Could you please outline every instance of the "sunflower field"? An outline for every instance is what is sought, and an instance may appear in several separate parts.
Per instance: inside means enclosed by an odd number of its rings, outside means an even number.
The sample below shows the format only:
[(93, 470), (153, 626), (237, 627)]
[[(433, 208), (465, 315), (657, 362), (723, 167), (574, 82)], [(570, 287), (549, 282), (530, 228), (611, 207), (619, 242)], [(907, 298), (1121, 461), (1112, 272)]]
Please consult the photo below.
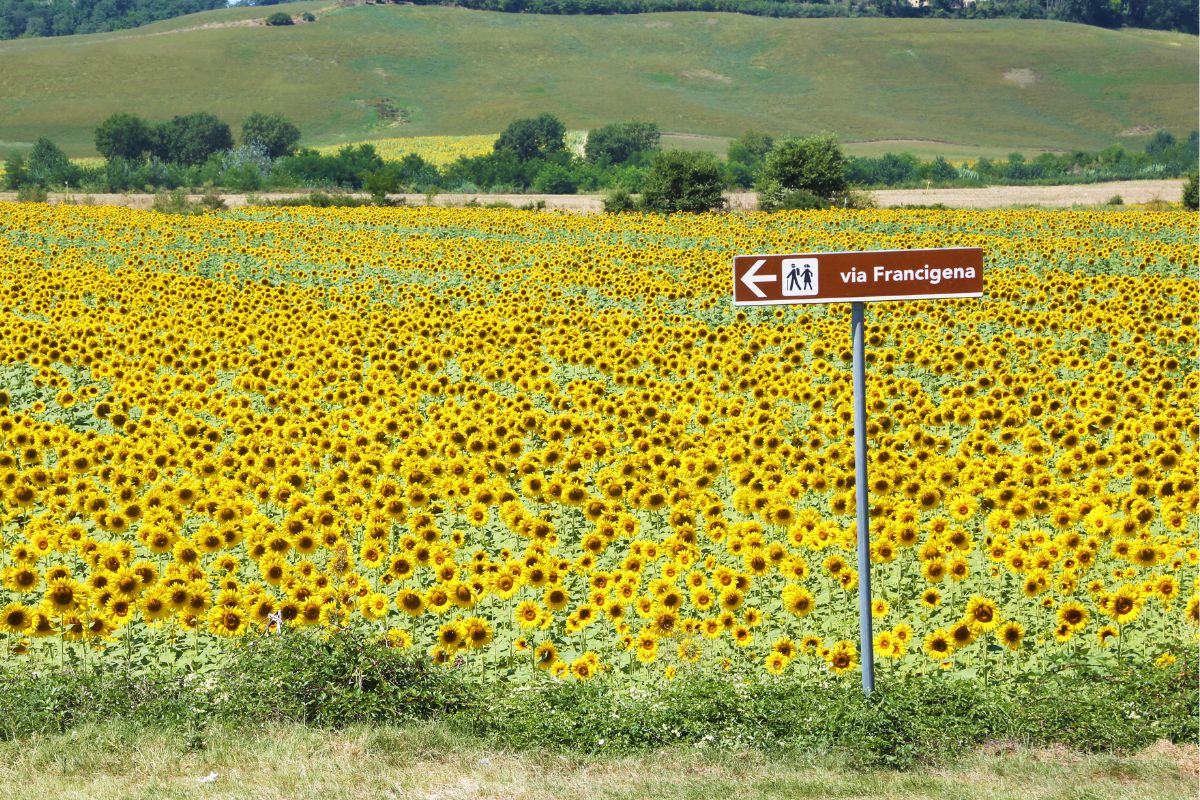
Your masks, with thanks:
[[(398, 161), (411, 154), (415, 154), (437, 167), (444, 167), (461, 158), (469, 158), (491, 154), (499, 134), (453, 135), (371, 139), (353, 143), (352, 145), (371, 144), (385, 161)], [(587, 137), (587, 131), (566, 131), (564, 142), (566, 149), (582, 158)], [(335, 155), (344, 145), (331, 145), (315, 148), (322, 155)]]
[(1042, 674), (1076, 665), (1167, 664), (1197, 643), (1197, 306), (1195, 216), (1180, 212), (886, 211), (654, 216), (587, 216), (504, 209), (249, 209), (187, 218), (109, 207), (6, 205), (0, 212), (0, 618), (4, 659), (124, 659), (146, 665), (202, 661), (259, 636), (352, 629), (372, 631), (393, 646), (457, 668), (584, 680), (605, 672), (671, 677), (689, 669), (822, 673), (857, 680), (858, 663), (849, 306), (733, 309), (729, 266), (735, 254), (977, 246), (985, 250), (985, 298), (870, 304), (867, 317), (872, 582), (878, 678), (943, 670), (967, 676)]

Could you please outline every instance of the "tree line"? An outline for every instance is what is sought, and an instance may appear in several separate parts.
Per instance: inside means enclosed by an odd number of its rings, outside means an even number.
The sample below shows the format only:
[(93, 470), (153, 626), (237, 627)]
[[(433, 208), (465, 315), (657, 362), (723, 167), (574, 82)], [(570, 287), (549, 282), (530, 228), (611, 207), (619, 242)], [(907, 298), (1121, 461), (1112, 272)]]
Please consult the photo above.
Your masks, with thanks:
[[(994, 18), (1050, 19), (1113, 28), (1126, 26), (1197, 33), (1200, 23), (1198, 0), (976, 0), (873, 0), (411, 0), (422, 5), (448, 5), (499, 12), (561, 15), (620, 14), (677, 11), (727, 12), (781, 18), (878, 17), (987, 19)], [(0, 39), (68, 35), (120, 30), (191, 13), (226, 7), (226, 0), (0, 0)], [(281, 0), (258, 0), (247, 5), (273, 6)]]
[(909, 154), (888, 154), (878, 157), (847, 156), (832, 135), (782, 138), (751, 130), (729, 143), (724, 162), (709, 152), (662, 151), (660, 130), (654, 122), (625, 121), (590, 130), (582, 154), (567, 149), (565, 124), (549, 112), (513, 121), (501, 133), (488, 154), (461, 158), (439, 168), (416, 154), (386, 162), (370, 144), (348, 145), (328, 154), (300, 146), (301, 130), (280, 114), (253, 113), (243, 121), (236, 145), (231, 126), (210, 113), (198, 112), (154, 123), (129, 113), (114, 113), (95, 129), (94, 142), (105, 163), (91, 168), (73, 164), (55, 143), (41, 137), (26, 157), (15, 153), (5, 161), (5, 188), (69, 189), (97, 192), (155, 191), (191, 187), (216, 187), (245, 193), (269, 189), (356, 190), (369, 192), (379, 203), (399, 192), (520, 193), (574, 194), (607, 192), (611, 210), (699, 210), (720, 207), (724, 190), (755, 190), (763, 209), (810, 209), (853, 203), (856, 190), (893, 186), (979, 186), (999, 184), (1073, 183), (1126, 179), (1179, 177), (1196, 171), (1200, 137), (1196, 130), (1182, 140), (1165, 131), (1156, 132), (1140, 152), (1115, 145), (1099, 152), (1044, 153), (1029, 160), (1019, 153), (955, 165), (940, 157), (925, 162)]
[(192, 13), (226, 7), (226, 0), (0, 0), (0, 39), (11, 39), (21, 37), (59, 36), (112, 31), (140, 26), (153, 22)]
[(976, 0), (916, 0), (915, 4), (905, 0), (410, 0), (423, 5), (452, 5), (474, 9), (504, 12), (571, 15), (580, 14), (621, 14), (676, 11), (730, 12), (750, 15), (788, 18), (861, 17), (946, 18), (978, 19), (1009, 18), (1058, 20), (1112, 28), (1125, 26), (1177, 31), (1197, 34), (1198, 30), (1198, 0)]

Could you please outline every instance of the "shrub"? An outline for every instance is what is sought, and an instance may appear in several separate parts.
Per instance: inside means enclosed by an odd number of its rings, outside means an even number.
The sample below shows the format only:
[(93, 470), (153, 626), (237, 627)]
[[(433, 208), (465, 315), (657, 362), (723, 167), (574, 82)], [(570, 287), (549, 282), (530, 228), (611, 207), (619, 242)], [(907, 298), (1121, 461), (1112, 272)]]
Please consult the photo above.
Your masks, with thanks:
[(828, 201), (847, 187), (846, 173), (847, 162), (835, 138), (831, 136), (815, 136), (802, 139), (792, 138), (776, 144), (766, 158), (759, 187), (760, 208), (771, 210), (789, 207), (789, 195), (799, 192), (806, 192)]
[(301, 134), (297, 126), (279, 114), (266, 114), (256, 111), (243, 121), (242, 134), (243, 145), (257, 143), (262, 146), (267, 156), (272, 159), (292, 154), (301, 138)]
[(603, 202), (604, 211), (608, 213), (624, 213), (636, 210), (637, 205), (635, 200), (629, 192), (622, 188), (618, 188), (611, 191), (604, 197)]
[(551, 194), (574, 194), (577, 190), (577, 183), (574, 175), (568, 167), (553, 162), (549, 162), (539, 170), (534, 180), (533, 187), (537, 192)]
[(673, 150), (657, 153), (651, 163), (642, 194), (640, 204), (643, 209), (661, 213), (682, 212), (701, 212), (724, 207), (725, 202), (722, 194), (723, 184), (723, 169), (716, 157), (710, 153)]
[(132, 161), (141, 161), (152, 144), (152, 127), (140, 118), (128, 113), (116, 113), (104, 120), (95, 130), (94, 140), (97, 151), (108, 160), (120, 158)]
[(1195, 169), (1188, 174), (1184, 184), (1182, 198), (1182, 202), (1185, 208), (1193, 210), (1200, 208), (1200, 174)]
[(78, 168), (72, 164), (60, 148), (46, 137), (39, 137), (34, 144), (25, 166), (27, 181), (49, 188), (62, 188), (64, 184), (77, 184)]
[(660, 132), (656, 123), (631, 121), (607, 125), (589, 132), (585, 148), (585, 157), (590, 163), (619, 164), (624, 163), (638, 152), (658, 150), (660, 141)]
[(516, 120), (508, 125), (496, 140), (493, 146), (496, 153), (508, 151), (514, 154), (519, 161), (527, 161), (547, 157), (565, 151), (565, 125), (550, 113), (543, 113), (536, 117)]
[(211, 155), (233, 148), (233, 138), (229, 126), (210, 113), (201, 112), (176, 117), (154, 128), (152, 138), (152, 153), (165, 162), (186, 165), (200, 165), (205, 163)]
[(307, 22), (315, 22), (317, 18), (312, 12), (306, 11), (301, 14), (302, 21)]
[(5, 161), (4, 180), (4, 188), (11, 190), (19, 189), (27, 180), (27, 176), (25, 159), (17, 153), (11, 153)]
[(291, 15), (285, 12), (280, 11), (271, 14), (266, 19), (267, 26), (289, 26), (295, 24)]
[(17, 201), (23, 203), (45, 203), (48, 198), (48, 193), (45, 187), (35, 183), (22, 183), (17, 190)]

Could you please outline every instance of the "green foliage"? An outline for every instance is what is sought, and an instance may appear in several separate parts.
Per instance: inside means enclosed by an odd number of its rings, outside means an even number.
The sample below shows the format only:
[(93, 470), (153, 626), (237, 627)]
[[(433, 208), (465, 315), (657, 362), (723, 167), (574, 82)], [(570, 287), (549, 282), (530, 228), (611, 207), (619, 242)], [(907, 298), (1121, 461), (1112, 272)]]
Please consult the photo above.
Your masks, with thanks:
[(316, 17), (312, 12), (306, 11), (301, 14), (302, 21), (309, 23), (316, 21)]
[(603, 202), (604, 211), (608, 213), (625, 213), (635, 211), (637, 207), (637, 203), (630, 193), (623, 188), (616, 188), (605, 195)]
[(1137, 3), (1115, 3), (1110, 0), (998, 0), (980, 5), (940, 0), (916, 6), (897, 0), (858, 0), (845, 4), (814, 2), (810, 0), (417, 0), (421, 4), (461, 5), (468, 8), (495, 11), (552, 14), (600, 14), (678, 11), (733, 12), (760, 16), (800, 18), (879, 16), (945, 18), (949, 17), (982, 18), (1006, 17), (1052, 19), (1106, 27), (1129, 26), (1197, 33), (1197, 8), (1194, 0), (1153, 0)]
[(682, 212), (701, 212), (724, 207), (725, 201), (723, 197), (724, 176), (720, 162), (710, 153), (671, 150), (657, 153), (651, 162), (641, 196), (640, 205), (642, 209), (661, 213)]
[(151, 126), (135, 115), (127, 113), (116, 113), (107, 118), (95, 130), (95, 145), (98, 152), (106, 159), (121, 158), (131, 161), (140, 161), (150, 149), (153, 142)]
[(291, 15), (285, 12), (280, 11), (271, 14), (265, 19), (267, 26), (288, 26), (295, 25)]
[(758, 180), (766, 156), (774, 146), (774, 138), (763, 132), (751, 130), (746, 132), (740, 137), (731, 142), (728, 147), (726, 164), (727, 180), (730, 185), (745, 189), (752, 187)]
[(635, 154), (646, 151), (658, 150), (660, 145), (660, 132), (657, 123), (629, 121), (607, 125), (589, 132), (585, 147), (585, 157), (590, 162), (604, 164), (621, 164), (630, 160)]
[(559, 163), (547, 162), (538, 172), (534, 180), (533, 187), (536, 192), (551, 194), (574, 194), (578, 188), (578, 183), (572, 170), (568, 167)]
[(586, 684), (547, 682), (518, 693), (500, 692), (486, 701), (490, 712), (467, 719), (471, 731), (518, 748), (547, 748), (575, 753), (636, 751), (674, 745), (837, 752), (856, 765), (902, 769), (950, 761), (986, 741), (997, 739), (1037, 744), (1064, 743), (1081, 750), (1131, 752), (1162, 738), (1193, 742), (1197, 732), (1197, 698), (1194, 660), (1177, 668), (1132, 670), (1115, 681), (1078, 673), (1048, 676), (1041, 682), (986, 685), (980, 681), (935, 674), (889, 677), (868, 699), (854, 683), (806, 680), (798, 678), (753, 679), (699, 672), (653, 688), (600, 679)]
[(202, 214), (208, 211), (218, 210), (225, 207), (224, 200), (210, 188), (198, 201), (192, 201), (186, 190), (180, 188), (169, 192), (161, 192), (156, 194), (152, 206), (152, 210), (162, 213), (187, 215), (192, 214)]
[(38, 183), (27, 182), (20, 185), (17, 191), (17, 201), (24, 203), (43, 203), (47, 201), (48, 197), (47, 189)]
[(771, 210), (792, 207), (797, 203), (810, 203), (809, 195), (828, 201), (846, 189), (846, 160), (835, 137), (826, 135), (803, 138), (790, 138), (776, 144), (766, 156), (759, 184), (760, 208)]
[(18, 189), (28, 181), (26, 169), (25, 159), (17, 153), (13, 152), (5, 159), (4, 182), (4, 187), (8, 190), (14, 190)]
[(226, 6), (224, 0), (0, 0), (0, 39), (8, 39), (24, 36), (59, 36), (117, 30), (146, 24), (155, 21)]
[(864, 697), (856, 682), (817, 677), (747, 675), (701, 669), (685, 671), (674, 681), (645, 682), (610, 674), (583, 683), (542, 677), (518, 686), (501, 679), (469, 678), (451, 665), (439, 666), (412, 652), (390, 648), (373, 633), (346, 630), (323, 635), (300, 631), (231, 641), (218, 662), (170, 668), (142, 661), (142, 669), (116, 665), (30, 669), (10, 663), (0, 669), (0, 739), (59, 733), (97, 720), (126, 720), (145, 727), (174, 729), (201, 746), (210, 726), (250, 726), (285, 722), (332, 728), (442, 718), (461, 731), (510, 748), (584, 753), (628, 753), (678, 745), (721, 749), (833, 753), (855, 765), (901, 769), (951, 762), (968, 750), (992, 739), (1038, 746), (1061, 743), (1083, 751), (1130, 753), (1161, 739), (1177, 742), (1196, 741), (1199, 701), (1194, 653), (1163, 669), (1148, 665), (1116, 674), (1071, 670), (1026, 680), (991, 683), (935, 672), (918, 675), (887, 674), (871, 697)]
[(543, 113), (535, 117), (516, 120), (508, 125), (494, 143), (494, 150), (498, 153), (505, 151), (511, 152), (520, 162), (529, 161), (548, 157), (565, 151), (565, 125), (551, 114)]
[(398, 649), (390, 648), (365, 633), (342, 631), (322, 638), (299, 633), (271, 636), (247, 642), (236, 654), (218, 678), (224, 691), (213, 713), (219, 720), (230, 722), (292, 721), (325, 727), (341, 727), (353, 724), (426, 719), (448, 714), (467, 706), (471, 690), (449, 670)]
[(1200, 182), (1200, 175), (1196, 170), (1192, 170), (1187, 176), (1185, 180), (1182, 197), (1182, 202), (1185, 208), (1196, 210), (1200, 207)]
[(25, 173), (28, 181), (46, 188), (61, 188), (66, 184), (76, 185), (79, 171), (58, 146), (45, 137), (39, 137), (34, 144), (25, 166)]
[(229, 126), (210, 113), (199, 112), (177, 117), (154, 128), (152, 150), (161, 161), (186, 165), (201, 165), (213, 154), (232, 148), (233, 140)]
[(299, 128), (280, 114), (267, 114), (256, 112), (246, 118), (243, 123), (241, 141), (246, 144), (256, 142), (262, 145), (268, 157), (273, 159), (292, 154), (300, 141), (301, 135)]
[(247, 198), (247, 205), (259, 205), (275, 207), (314, 207), (319, 208), (342, 207), (362, 207), (372, 205), (373, 200), (360, 198), (342, 194), (329, 194), (321, 192), (315, 192), (303, 197), (290, 197), (261, 201), (256, 198)]

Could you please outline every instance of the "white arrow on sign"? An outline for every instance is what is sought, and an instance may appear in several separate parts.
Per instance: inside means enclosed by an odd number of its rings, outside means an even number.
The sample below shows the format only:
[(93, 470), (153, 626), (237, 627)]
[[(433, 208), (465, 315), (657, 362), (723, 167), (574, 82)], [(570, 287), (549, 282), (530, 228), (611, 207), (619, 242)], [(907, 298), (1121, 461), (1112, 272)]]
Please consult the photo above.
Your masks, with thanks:
[(740, 279), (751, 291), (757, 298), (765, 298), (766, 294), (756, 285), (761, 282), (774, 282), (778, 276), (773, 274), (769, 275), (756, 276), (757, 270), (765, 264), (765, 259), (758, 259)]

